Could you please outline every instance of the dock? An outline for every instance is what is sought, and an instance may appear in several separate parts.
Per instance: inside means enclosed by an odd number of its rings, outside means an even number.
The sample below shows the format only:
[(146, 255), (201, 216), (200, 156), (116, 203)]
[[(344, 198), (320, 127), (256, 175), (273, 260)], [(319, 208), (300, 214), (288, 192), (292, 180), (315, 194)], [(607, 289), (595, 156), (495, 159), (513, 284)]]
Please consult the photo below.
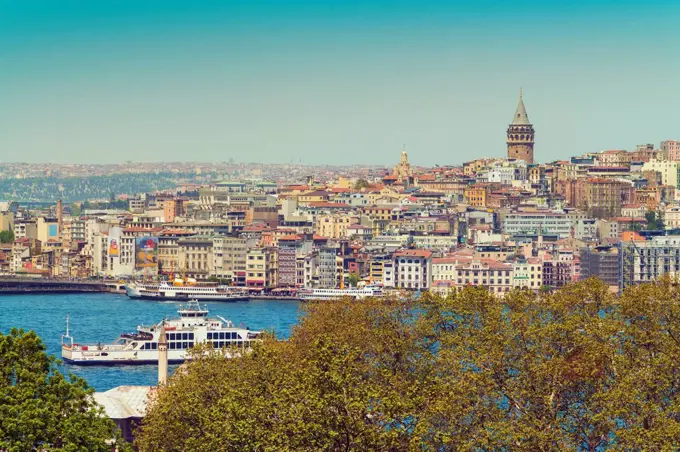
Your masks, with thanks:
[(27, 294), (42, 294), (59, 293), (63, 294), (78, 293), (89, 293), (108, 292), (121, 293), (123, 290), (123, 284), (109, 282), (60, 279), (50, 279), (42, 278), (38, 279), (28, 278), (0, 278), (0, 295)]

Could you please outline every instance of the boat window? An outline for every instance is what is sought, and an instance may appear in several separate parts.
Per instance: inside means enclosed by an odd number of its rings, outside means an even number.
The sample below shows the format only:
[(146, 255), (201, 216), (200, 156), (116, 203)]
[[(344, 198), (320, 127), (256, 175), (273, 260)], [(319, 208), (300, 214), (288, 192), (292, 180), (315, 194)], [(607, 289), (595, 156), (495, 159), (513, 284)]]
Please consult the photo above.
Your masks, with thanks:
[(212, 339), (212, 333), (210, 332), (207, 333), (207, 338), (208, 340)]
[(195, 333), (192, 332), (188, 333), (188, 338), (189, 340), (193, 340), (194, 338), (194, 334)]
[(169, 345), (168, 348), (172, 350), (173, 349), (175, 349), (175, 342), (171, 342), (167, 345)]
[(189, 342), (188, 345), (189, 348), (191, 348), (195, 345), (194, 344), (193, 342)]
[(213, 342), (213, 347), (215, 348), (219, 348), (219, 346), (218, 342)]
[(152, 349), (155, 350), (157, 349), (157, 343), (153, 342), (155, 343), (150, 344), (152, 345)]
[(188, 334), (187, 333), (183, 333), (182, 335), (182, 339), (185, 340), (189, 339), (188, 338)]
[(183, 347), (184, 349), (188, 348), (188, 342), (183, 342)]

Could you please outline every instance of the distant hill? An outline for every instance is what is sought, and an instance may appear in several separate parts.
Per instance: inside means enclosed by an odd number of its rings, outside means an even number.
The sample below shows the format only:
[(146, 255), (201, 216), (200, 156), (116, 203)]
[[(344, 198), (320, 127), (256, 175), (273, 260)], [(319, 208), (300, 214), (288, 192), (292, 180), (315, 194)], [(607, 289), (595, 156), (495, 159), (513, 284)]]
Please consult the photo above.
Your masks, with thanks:
[(193, 173), (162, 173), (115, 174), (108, 176), (73, 177), (64, 178), (49, 177), (18, 179), (6, 179), (0, 180), (0, 199), (5, 199), (26, 202), (53, 202), (61, 198), (64, 202), (84, 201), (90, 199), (108, 199), (112, 194), (116, 196), (123, 194), (133, 195), (139, 193), (143, 193), (171, 189), (182, 183), (200, 183), (206, 175), (198, 176)]

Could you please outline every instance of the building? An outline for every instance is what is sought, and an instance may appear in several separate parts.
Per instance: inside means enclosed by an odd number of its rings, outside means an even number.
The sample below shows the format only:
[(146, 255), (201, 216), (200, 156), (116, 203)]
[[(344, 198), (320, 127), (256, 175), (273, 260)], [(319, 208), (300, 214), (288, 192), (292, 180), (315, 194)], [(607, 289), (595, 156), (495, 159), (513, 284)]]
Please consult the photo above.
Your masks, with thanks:
[(213, 239), (213, 275), (222, 280), (227, 280), (232, 282), (232, 284), (241, 286), (246, 284), (246, 276), (247, 238), (238, 236), (215, 236)]
[(328, 215), (324, 215), (317, 217), (316, 224), (316, 233), (321, 236), (333, 239), (338, 239), (347, 237), (350, 235), (348, 229), (352, 225), (359, 224), (359, 218), (357, 217), (344, 214), (332, 214)]
[(524, 288), (537, 292), (543, 285), (543, 269), (542, 262), (537, 258), (530, 258), (526, 260), (517, 260), (512, 263), (513, 270), (512, 273), (512, 288)]
[(272, 248), (255, 248), (247, 250), (246, 265), (246, 287), (253, 289), (258, 289), (271, 288), (277, 286), (276, 267), (276, 250)]
[(523, 101), (521, 89), (518, 106), (512, 121), (507, 130), (507, 159), (513, 159), (522, 160), (528, 164), (534, 164), (534, 126), (530, 123)]
[(518, 212), (508, 213), (503, 220), (503, 232), (510, 235), (538, 232), (548, 235), (557, 235), (561, 238), (566, 238), (572, 234), (573, 220), (566, 213), (548, 212), (536, 212)]
[(283, 237), (279, 238), (278, 245), (277, 261), (278, 269), (278, 286), (283, 287), (295, 287), (297, 284), (297, 264), (296, 260), (297, 256), (296, 250), (302, 237), (295, 235), (288, 235)]
[(642, 170), (643, 172), (648, 171), (653, 171), (659, 173), (661, 177), (661, 182), (663, 185), (667, 185), (679, 188), (678, 184), (680, 181), (680, 162), (678, 161), (651, 160), (644, 163)]
[(402, 250), (394, 253), (395, 271), (395, 283), (397, 288), (425, 290), (429, 288), (432, 280), (432, 252), (425, 250), (411, 249), (413, 250)]
[(491, 259), (474, 259), (456, 264), (456, 286), (460, 289), (466, 286), (483, 286), (492, 293), (496, 295), (503, 296), (510, 291), (513, 286), (513, 268), (512, 264), (501, 262)]
[(400, 162), (395, 167), (393, 171), (393, 177), (397, 180), (405, 185), (413, 184), (413, 169), (411, 165), (408, 160), (408, 156), (406, 150), (404, 149), (401, 154)]
[(324, 246), (319, 249), (318, 254), (318, 287), (332, 289), (338, 287), (339, 275), (340, 275), (337, 260), (338, 249), (333, 246)]
[(661, 141), (660, 150), (662, 154), (663, 158), (669, 161), (680, 161), (680, 141), (672, 140)]
[(633, 185), (627, 181), (604, 178), (590, 178), (586, 181), (585, 194), (585, 207), (589, 216), (602, 219), (620, 217), (622, 206), (630, 203), (634, 200), (635, 192)]
[(619, 288), (623, 289), (634, 284), (653, 282), (663, 275), (667, 274), (674, 278), (680, 270), (680, 235), (656, 236), (647, 236), (643, 237), (636, 234), (630, 234), (633, 236), (620, 242), (619, 259), (620, 271)]
[(543, 261), (542, 272), (542, 281), (543, 285), (551, 288), (552, 289), (557, 289), (571, 282), (572, 282), (573, 266), (573, 261), (569, 261), (563, 260), (549, 256), (548, 258)]
[(601, 279), (609, 286), (618, 287), (620, 276), (619, 272), (620, 268), (619, 263), (619, 248), (614, 246), (599, 246), (591, 248), (582, 248), (580, 251), (580, 278), (585, 279), (592, 277), (597, 277)]
[(214, 274), (213, 241), (213, 236), (192, 236), (177, 240), (179, 265), (185, 275), (198, 280), (205, 280)]

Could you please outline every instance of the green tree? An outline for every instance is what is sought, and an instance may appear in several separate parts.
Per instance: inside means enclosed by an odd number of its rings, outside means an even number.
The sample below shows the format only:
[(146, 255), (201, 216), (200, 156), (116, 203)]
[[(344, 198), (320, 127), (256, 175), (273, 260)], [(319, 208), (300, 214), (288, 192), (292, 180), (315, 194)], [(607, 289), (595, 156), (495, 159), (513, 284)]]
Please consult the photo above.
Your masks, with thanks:
[(661, 212), (653, 211), (649, 211), (645, 213), (645, 218), (647, 221), (647, 230), (661, 230), (665, 228)]
[(352, 287), (356, 287), (361, 279), (359, 275), (355, 273), (350, 273), (347, 278), (347, 283)]
[(199, 352), (194, 360), (159, 391), (139, 434), (137, 444), (141, 451), (276, 450), (437, 450), (441, 451), (478, 450), (556, 451), (561, 450), (673, 450), (680, 441), (680, 317), (678, 283), (667, 278), (657, 284), (631, 288), (616, 299), (603, 282), (592, 279), (539, 296), (527, 290), (514, 290), (500, 300), (481, 287), (468, 287), (445, 298), (428, 293), (417, 299), (374, 299), (307, 303), (301, 322), (287, 341), (278, 341), (270, 334), (247, 355), (226, 361), (220, 354)]
[(370, 184), (366, 179), (360, 178), (355, 182), (354, 187), (355, 190), (360, 190), (366, 188), (367, 188), (371, 185)]
[[(12, 329), (8, 335), (0, 335), (0, 449), (10, 451), (50, 450), (85, 451), (111, 451), (111, 441), (119, 437), (114, 423), (105, 417), (100, 409), (93, 402), (92, 391), (82, 379), (76, 377), (66, 378), (57, 370), (55, 358), (46, 354), (44, 344), (34, 332)], [(118, 439), (117, 443), (120, 450), (127, 450), (128, 446)]]
[(7, 230), (5, 231), (0, 231), (0, 243), (10, 243), (14, 242), (15, 236), (14, 237), (14, 232), (11, 230)]

